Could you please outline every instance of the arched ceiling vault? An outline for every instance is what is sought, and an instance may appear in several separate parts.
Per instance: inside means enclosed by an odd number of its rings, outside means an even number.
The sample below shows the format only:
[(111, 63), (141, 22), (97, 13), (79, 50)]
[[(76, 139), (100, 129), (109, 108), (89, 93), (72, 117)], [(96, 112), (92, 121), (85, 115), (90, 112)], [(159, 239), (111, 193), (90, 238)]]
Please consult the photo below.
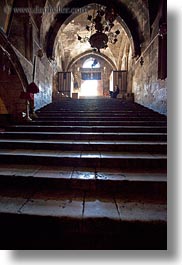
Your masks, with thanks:
[[(88, 41), (81, 43), (77, 38), (77, 34), (83, 37), (85, 36), (90, 37), (90, 32), (87, 31), (85, 27), (88, 22), (87, 20), (88, 12), (83, 13), (78, 15), (74, 17), (74, 19), (67, 21), (63, 24), (58, 32), (54, 45), (53, 55), (57, 60), (58, 65), (62, 70), (66, 70), (69, 64), (73, 59), (78, 57), (83, 54), (89, 52), (93, 52)], [(120, 22), (121, 19), (118, 18), (114, 23), (113, 32), (119, 29), (120, 33), (118, 37), (118, 43), (114, 44), (109, 43), (108, 48), (101, 50), (101, 54), (106, 58), (110, 58), (110, 60), (117, 70), (120, 63), (118, 55), (121, 54), (121, 50), (125, 50), (124, 46), (126, 43), (130, 44), (133, 49), (132, 41), (129, 39), (127, 34)], [(59, 61), (59, 57), (63, 59), (64, 63)], [(93, 14), (93, 9), (91, 9), (89, 14)], [(62, 68), (61, 65), (59, 65), (62, 64)]]
[[(47, 31), (44, 42), (47, 56), (51, 58), (55, 56), (57, 57), (60, 56), (61, 63), (59, 62), (58, 64), (62, 64), (62, 68), (66, 69), (69, 65), (70, 61), (72, 61), (80, 55), (90, 50), (90, 44), (88, 43), (87, 47), (78, 42), (76, 37), (77, 33), (82, 31), (88, 21), (86, 20), (88, 13), (86, 12), (81, 14), (61, 13), (57, 14), (52, 21), (51, 25)], [(118, 40), (118, 44), (101, 51), (106, 57), (110, 58), (113, 63), (117, 67), (122, 64), (118, 59), (118, 55), (122, 53), (121, 49), (123, 49), (122, 43), (126, 42), (126, 38), (130, 44), (132, 51), (132, 56), (137, 56), (141, 54), (140, 46), (144, 39), (141, 28), (137, 19), (137, 16), (133, 14), (133, 12), (126, 4), (127, 0), (113, 0), (112, 3), (117, 11), (118, 15), (119, 15), (115, 24), (115, 28), (121, 30), (120, 39)], [(92, 4), (97, 3), (106, 6), (106, 0), (86, 0), (82, 1), (63, 1), (68, 3), (63, 7), (68, 8), (82, 8)]]

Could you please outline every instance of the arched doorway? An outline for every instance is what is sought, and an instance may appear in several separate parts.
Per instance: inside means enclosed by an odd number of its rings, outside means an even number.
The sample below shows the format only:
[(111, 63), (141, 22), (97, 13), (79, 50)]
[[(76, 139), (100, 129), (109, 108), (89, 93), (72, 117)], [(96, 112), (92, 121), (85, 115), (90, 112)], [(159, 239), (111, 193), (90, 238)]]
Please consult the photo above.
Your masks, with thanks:
[(84, 56), (80, 56), (80, 58), (78, 58), (70, 65), (69, 70), (73, 75), (74, 85), (73, 91), (75, 94), (76, 92), (79, 97), (94, 97), (92, 96), (101, 97), (105, 97), (109, 96), (109, 91), (110, 87), (109, 80), (111, 73), (115, 67), (106, 60), (105, 58), (94, 53), (89, 53)]
[(92, 97), (98, 96), (98, 80), (82, 80), (82, 83), (80, 93), (80, 97), (90, 97), (94, 96)]
[(101, 76), (101, 69), (100, 63), (97, 59), (93, 57), (89, 57), (89, 58), (85, 60), (82, 66), (81, 71), (81, 82), (80, 93), (80, 97), (87, 97), (94, 96), (92, 97), (99, 96), (103, 96), (103, 82)]

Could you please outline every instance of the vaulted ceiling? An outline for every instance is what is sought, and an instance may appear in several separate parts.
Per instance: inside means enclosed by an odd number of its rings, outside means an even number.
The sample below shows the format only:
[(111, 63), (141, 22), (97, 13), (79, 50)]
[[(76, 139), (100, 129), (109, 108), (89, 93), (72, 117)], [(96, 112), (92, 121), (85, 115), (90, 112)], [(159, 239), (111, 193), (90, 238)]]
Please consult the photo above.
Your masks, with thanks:
[[(57, 37), (55, 43), (55, 57), (60, 68), (64, 68), (66, 69), (70, 62), (82, 55), (93, 52), (93, 50), (90, 45), (89, 41), (81, 42), (78, 39), (78, 33), (82, 37), (90, 37), (91, 33), (86, 30), (86, 26), (88, 23), (88, 19), (87, 21), (88, 14), (93, 14), (93, 8), (87, 12), (80, 14), (73, 19), (67, 24), (63, 24), (58, 32)], [(121, 20), (118, 16), (118, 18), (115, 22), (112, 31), (113, 32), (119, 29), (120, 33), (118, 36), (118, 41), (114, 44), (109, 43), (107, 48), (101, 50), (101, 55), (103, 55), (111, 60), (117, 69), (121, 63), (121, 60), (125, 53), (129, 48), (131, 44), (126, 32), (121, 24)]]
[(148, 11), (147, 0), (137, 0), (133, 1), (123, 0), (115, 0), (111, 1), (107, 0), (83, 0), (85, 1), (69, 0), (62, 1), (54, 0), (50, 0), (46, 3), (55, 8), (68, 8), (69, 11), (72, 8), (80, 8), (81, 11), (87, 9), (86, 11), (76, 13), (68, 12), (56, 14), (44, 14), (42, 18), (42, 38), (46, 52), (48, 57), (55, 58), (60, 69), (67, 70), (68, 65), (79, 57), (92, 52), (89, 42), (81, 43), (77, 38), (77, 34), (83, 37), (88, 35), (88, 32), (85, 28), (88, 22), (87, 18), (88, 16), (88, 6), (91, 13), (93, 10), (90, 6), (97, 4), (104, 6), (112, 4), (119, 15), (115, 21), (114, 30), (119, 29), (121, 33), (116, 44), (109, 44), (107, 49), (102, 49), (100, 55), (111, 60), (116, 69), (121, 69), (123, 59), (130, 52), (133, 57), (141, 54), (141, 44), (145, 42), (146, 36), (144, 36), (150, 32), (145, 28), (150, 26), (148, 23)]
[[(151, 17), (152, 22), (156, 15), (155, 10), (151, 7), (153, 2), (146, 0), (99, 0), (30, 0), (14, 0), (14, 6), (26, 6), (46, 8), (53, 8), (53, 12), (46, 11), (39, 14), (34, 14), (34, 18), (40, 33), (40, 41), (42, 46), (48, 57), (56, 59), (58, 67), (63, 70), (67, 70), (68, 66), (73, 62), (84, 55), (91, 53), (93, 50), (90, 46), (89, 42), (81, 43), (77, 38), (77, 34), (84, 36), (88, 36), (88, 31), (84, 28), (87, 24), (88, 11), (93, 12), (93, 6), (97, 4), (104, 6), (108, 6), (112, 5), (114, 7), (118, 14), (113, 30), (119, 29), (120, 33), (116, 44), (109, 44), (107, 49), (102, 49), (100, 56), (111, 61), (111, 64), (115, 66), (115, 69), (122, 69), (122, 62), (129, 53), (133, 57), (137, 56), (141, 54), (141, 50), (145, 48), (144, 45), (147, 45), (147, 41), (150, 37), (150, 33), (149, 14)], [(78, 8), (79, 12), (75, 13), (71, 12), (74, 8)], [(68, 11), (64, 12), (57, 11), (64, 9), (64, 8)]]

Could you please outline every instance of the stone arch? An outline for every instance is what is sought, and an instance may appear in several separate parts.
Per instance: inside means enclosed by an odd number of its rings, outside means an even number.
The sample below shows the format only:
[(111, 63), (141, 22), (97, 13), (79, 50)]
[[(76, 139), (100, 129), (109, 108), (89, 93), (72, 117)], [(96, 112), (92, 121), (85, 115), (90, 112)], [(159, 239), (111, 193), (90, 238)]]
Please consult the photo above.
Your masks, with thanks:
[[(103, 55), (92, 51), (89, 52), (86, 52), (81, 54), (81, 56), (78, 56), (71, 61), (69, 65), (68, 72), (72, 72), (74, 79), (75, 83), (77, 83), (79, 89), (78, 94), (79, 92), (81, 96), (83, 96), (82, 92), (83, 92), (82, 86), (85, 82), (89, 82), (89, 78), (87, 81), (83, 78), (82, 78), (85, 73), (92, 75), (94, 70), (94, 72), (98, 75), (98, 82), (96, 78), (98, 88), (97, 92), (95, 91), (99, 96), (108, 95), (109, 95), (109, 79), (111, 74), (113, 70), (116, 70), (116, 67), (112, 61), (106, 56), (101, 56)], [(100, 66), (99, 68), (84, 68), (83, 66), (84, 62), (90, 59), (90, 58), (95, 59), (99, 62)], [(85, 84), (85, 89), (88, 84), (89, 87), (89, 83)], [(91, 87), (90, 90), (88, 87), (87, 91), (90, 91)]]
[(96, 56), (101, 58), (107, 62), (113, 69), (113, 70), (117, 70), (116, 66), (111, 59), (107, 57), (107, 56), (103, 54), (95, 53), (91, 50), (86, 52), (85, 52), (79, 55), (73, 59), (71, 61), (68, 66), (66, 71), (69, 71), (73, 64), (74, 64), (79, 60), (84, 57), (91, 56)]
[(95, 56), (90, 56), (90, 57), (85, 59), (82, 65), (82, 68), (100, 68), (101, 67), (100, 63), (96, 58)]
[[(116, 0), (113, 0), (113, 5), (116, 9), (118, 14), (121, 18), (123, 22), (124, 27), (126, 30), (127, 28), (126, 33), (130, 35), (128, 37), (132, 40), (134, 52), (133, 53), (134, 56), (137, 56), (141, 54), (141, 50), (140, 45), (143, 41), (143, 36), (138, 23), (137, 18), (133, 15), (131, 11), (125, 4), (120, 2)], [(46, 35), (45, 40), (45, 47), (46, 53), (49, 58), (53, 58), (54, 45), (57, 34), (60, 28), (65, 22), (66, 20), (68, 24), (70, 19), (73, 19), (73, 15), (71, 13), (68, 13), (64, 14), (57, 14), (54, 19)], [(107, 1), (103, 0), (85, 0), (84, 2), (82, 1), (71, 1), (64, 7), (69, 9), (74, 8), (82, 8), (86, 6), (91, 4), (96, 3), (106, 6), (107, 5)]]

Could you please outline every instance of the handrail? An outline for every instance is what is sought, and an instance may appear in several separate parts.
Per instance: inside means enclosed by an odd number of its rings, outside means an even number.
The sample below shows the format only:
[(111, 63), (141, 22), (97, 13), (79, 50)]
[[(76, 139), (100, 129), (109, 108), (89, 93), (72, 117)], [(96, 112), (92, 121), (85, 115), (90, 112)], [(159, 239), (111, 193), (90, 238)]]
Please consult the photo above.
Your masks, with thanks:
[(0, 47), (7, 56), (8, 58), (11, 62), (19, 78), (21, 83), (24, 90), (25, 92), (28, 85), (28, 81), (22, 66), (13, 48), (4, 32), (0, 29)]

